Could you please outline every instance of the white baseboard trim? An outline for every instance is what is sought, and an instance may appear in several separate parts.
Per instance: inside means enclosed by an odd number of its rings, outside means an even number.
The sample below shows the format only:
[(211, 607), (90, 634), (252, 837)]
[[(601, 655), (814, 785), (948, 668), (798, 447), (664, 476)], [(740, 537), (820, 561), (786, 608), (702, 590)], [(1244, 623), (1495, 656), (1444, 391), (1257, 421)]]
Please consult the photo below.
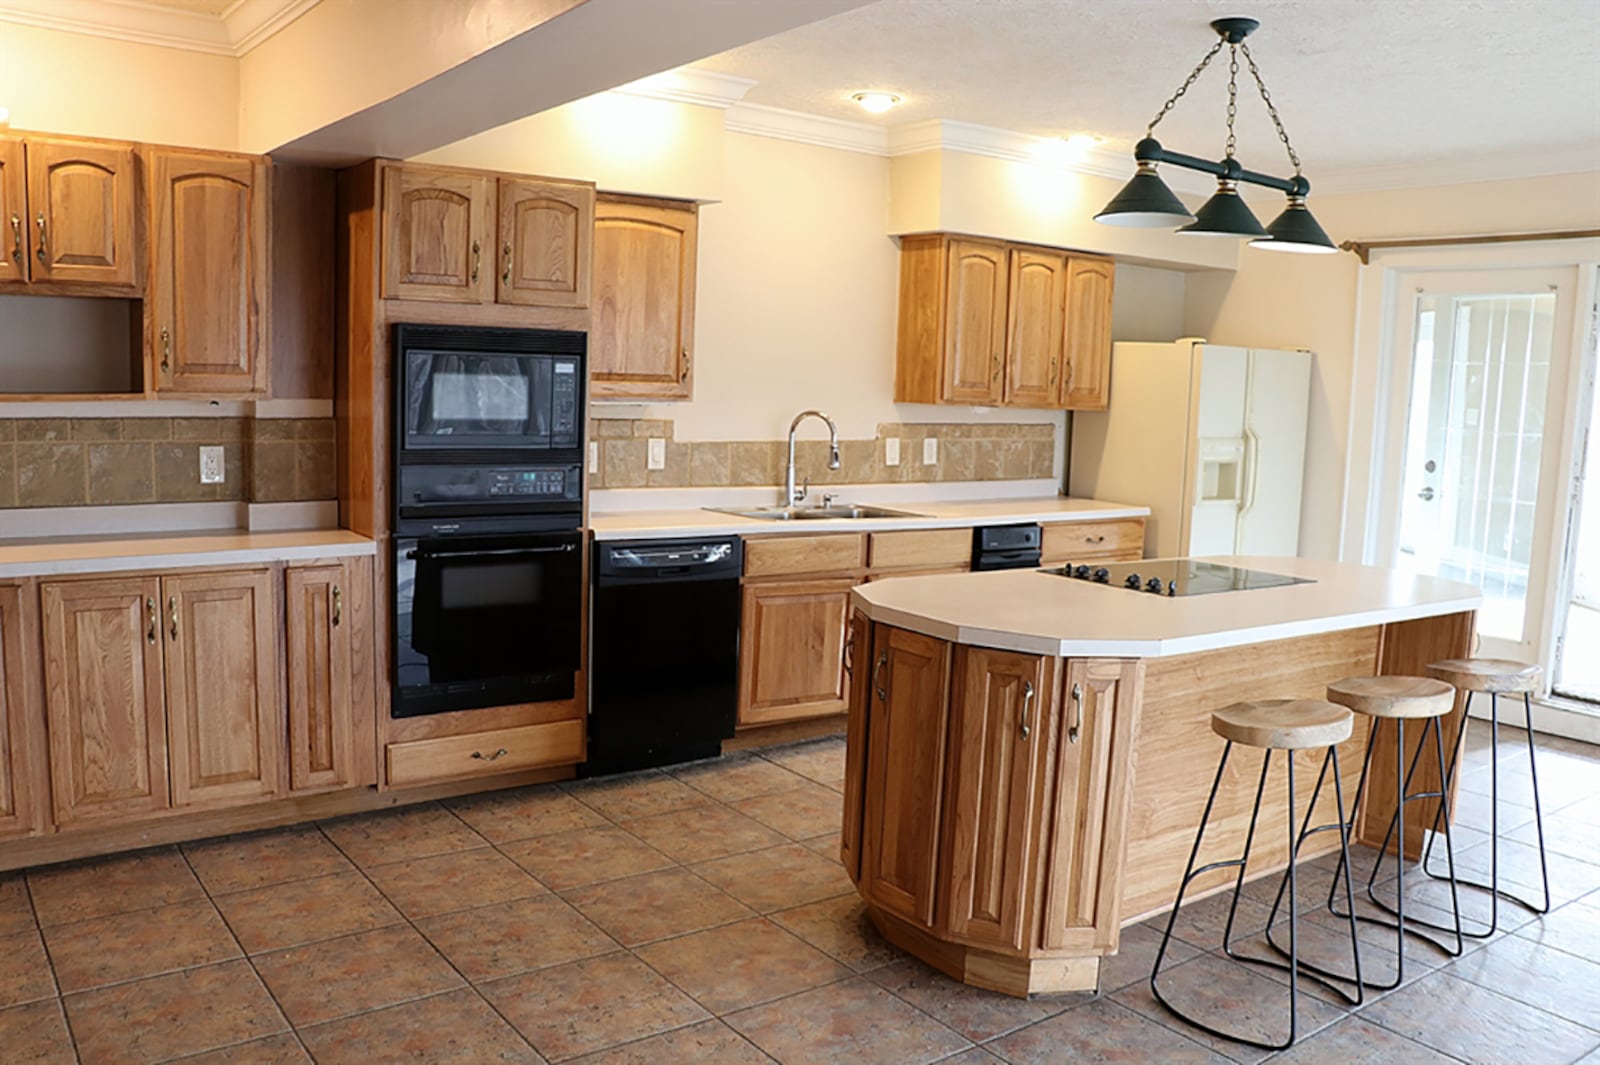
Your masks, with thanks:
[[(1600, 708), (1589, 710), (1582, 708), (1583, 704), (1555, 699), (1534, 698), (1531, 706), (1534, 730), (1540, 733), (1600, 745)], [(1522, 726), (1523, 715), (1520, 697), (1507, 695), (1500, 703), (1500, 719), (1502, 725)], [(1470, 717), (1487, 722), (1490, 718), (1490, 703), (1486, 697), (1474, 696)]]

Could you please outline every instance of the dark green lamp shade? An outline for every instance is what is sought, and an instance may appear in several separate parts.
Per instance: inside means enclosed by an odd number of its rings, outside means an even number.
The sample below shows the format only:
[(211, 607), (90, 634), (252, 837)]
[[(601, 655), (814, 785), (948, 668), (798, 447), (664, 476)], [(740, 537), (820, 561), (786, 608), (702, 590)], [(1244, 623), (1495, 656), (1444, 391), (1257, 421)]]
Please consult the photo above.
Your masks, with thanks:
[(1123, 189), (1095, 217), (1096, 221), (1111, 225), (1134, 228), (1161, 228), (1182, 225), (1191, 221), (1194, 217), (1157, 174), (1154, 163), (1140, 162), (1137, 172)]
[(1196, 213), (1196, 221), (1178, 230), (1180, 234), (1196, 236), (1244, 237), (1265, 237), (1268, 233), (1238, 194), (1234, 183), (1224, 179), (1219, 182), (1218, 190)]
[(1304, 197), (1290, 196), (1287, 207), (1267, 228), (1267, 236), (1250, 241), (1250, 247), (1268, 250), (1322, 254), (1337, 252), (1337, 248), (1306, 207)]

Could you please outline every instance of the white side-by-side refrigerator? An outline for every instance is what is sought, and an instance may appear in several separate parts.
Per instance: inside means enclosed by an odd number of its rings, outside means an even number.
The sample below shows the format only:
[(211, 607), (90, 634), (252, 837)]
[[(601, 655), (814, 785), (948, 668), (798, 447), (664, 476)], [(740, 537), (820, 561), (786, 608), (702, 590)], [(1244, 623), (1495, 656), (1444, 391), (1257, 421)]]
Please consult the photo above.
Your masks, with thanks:
[(1297, 552), (1312, 360), (1310, 352), (1244, 348), (1182, 340), (1170, 343), (1118, 343), (1113, 346), (1109, 410), (1073, 414), (1068, 492), (1072, 495), (1150, 506), (1145, 548), (1147, 557), (1230, 555), (1296, 556)]

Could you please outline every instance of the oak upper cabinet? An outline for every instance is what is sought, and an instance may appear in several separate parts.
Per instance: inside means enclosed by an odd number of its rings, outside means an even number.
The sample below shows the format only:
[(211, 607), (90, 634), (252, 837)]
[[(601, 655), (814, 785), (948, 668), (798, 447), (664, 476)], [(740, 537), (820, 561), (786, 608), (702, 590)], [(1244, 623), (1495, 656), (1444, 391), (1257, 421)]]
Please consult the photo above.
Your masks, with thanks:
[(500, 178), (498, 188), (499, 273), (495, 299), (500, 303), (560, 307), (588, 307), (590, 300), (595, 217), (595, 191), (593, 185), (531, 178)]
[(168, 808), (167, 739), (163, 692), (163, 640), (158, 613), (160, 583), (155, 577), (133, 576), (75, 581), (46, 582), (41, 585), (45, 701), (49, 740), (49, 763), (55, 824), (65, 827), (75, 823), (154, 812)]
[(0, 280), (80, 286), (110, 293), (138, 295), (142, 281), (139, 215), (139, 171), (134, 145), (122, 142), (30, 136), (5, 140), (0, 148), (0, 199), (4, 199), (4, 214), (7, 268), (0, 272)]
[(371, 607), (373, 582), (371, 559), (357, 558), (334, 562), (289, 566), (285, 573), (287, 651), (288, 761), (290, 790), (300, 792), (370, 785), (376, 783), (374, 722), (375, 688)]
[(590, 343), (591, 395), (595, 398), (677, 399), (692, 396), (693, 340), (697, 239), (697, 204), (600, 194), (595, 211), (592, 308)]
[(946, 743), (950, 646), (947, 642), (879, 623), (874, 626), (868, 741), (861, 884), (868, 900), (889, 913), (931, 928), (934, 922)]
[(267, 164), (263, 158), (239, 155), (158, 149), (150, 151), (152, 263), (146, 303), (146, 349), (153, 363), (155, 390), (167, 393), (263, 393), (267, 390), (266, 328), (267, 270)]
[(1055, 790), (1046, 816), (1048, 847), (1042, 857), (1044, 864), (1044, 897), (1041, 945), (1045, 949), (1085, 949), (1108, 953), (1116, 948), (1120, 923), (1121, 871), (1126, 850), (1129, 783), (1143, 666), (1138, 660), (1073, 659), (1066, 664), (1055, 759)]
[(749, 583), (744, 586), (741, 626), (741, 669), (738, 720), (739, 725), (765, 724), (799, 718), (837, 714), (845, 709), (844, 649), (850, 590), (857, 582), (853, 577)]
[(468, 303), (493, 303), (494, 285), (493, 177), (483, 173), (428, 166), (391, 164), (383, 166), (383, 220), (381, 293), (383, 298)]
[(1064, 371), (1061, 377), (1061, 406), (1074, 410), (1106, 410), (1109, 398), (1112, 305), (1114, 282), (1114, 264), (1111, 260), (1073, 256), (1068, 267)]
[(953, 682), (949, 792), (946, 799), (941, 925), (952, 938), (975, 945), (1021, 949), (1026, 935), (1027, 889), (1037, 830), (1035, 787), (1046, 768), (1056, 659), (967, 646), (958, 648)]
[(281, 717), (278, 681), (277, 608), (271, 569), (173, 575), (161, 579), (167, 644), (166, 679), (169, 754), (173, 805), (224, 804), (263, 798), (281, 791)]
[(48, 781), (46, 760), (41, 756), (44, 731), (36, 684), (36, 639), (32, 609), (32, 586), (18, 583), (0, 584), (0, 839), (29, 834), (43, 827), (47, 818)]
[(1059, 395), (1069, 269), (1067, 253), (1048, 249), (1018, 248), (1011, 250), (1005, 361), (1005, 397), (1007, 406), (1053, 408), (1061, 406)]

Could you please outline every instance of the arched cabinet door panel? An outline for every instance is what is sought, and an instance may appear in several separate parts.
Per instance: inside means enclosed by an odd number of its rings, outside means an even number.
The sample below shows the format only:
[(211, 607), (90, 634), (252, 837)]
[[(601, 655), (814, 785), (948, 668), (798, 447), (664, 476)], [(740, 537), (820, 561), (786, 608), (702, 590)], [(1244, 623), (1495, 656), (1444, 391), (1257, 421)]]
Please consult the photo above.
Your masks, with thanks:
[(1108, 407), (1111, 351), (1111, 322), (1115, 264), (1111, 260), (1073, 256), (1070, 262), (1068, 274), (1065, 355), (1066, 370), (1062, 377), (1061, 406), (1075, 410), (1104, 410)]
[(1001, 401), (1008, 281), (1008, 251), (1003, 243), (953, 238), (948, 245), (943, 401), (995, 406)]
[(507, 177), (499, 182), (498, 221), (499, 234), (496, 299), (498, 303), (579, 308), (588, 306), (590, 301), (596, 193), (591, 185)]
[(382, 298), (469, 303), (492, 302), (496, 261), (491, 220), (492, 179), (485, 174), (413, 165), (391, 165), (383, 170), (383, 212), (384, 216)]
[(27, 166), (27, 206), (23, 220), (32, 261), (28, 264), (33, 282), (71, 282), (109, 286), (132, 292), (139, 286), (140, 251), (137, 232), (138, 200), (137, 159), (132, 144), (31, 137), (25, 139)]
[(596, 206), (594, 266), (590, 335), (591, 395), (597, 398), (689, 398), (693, 389), (693, 337), (697, 228), (696, 204), (602, 196)]

